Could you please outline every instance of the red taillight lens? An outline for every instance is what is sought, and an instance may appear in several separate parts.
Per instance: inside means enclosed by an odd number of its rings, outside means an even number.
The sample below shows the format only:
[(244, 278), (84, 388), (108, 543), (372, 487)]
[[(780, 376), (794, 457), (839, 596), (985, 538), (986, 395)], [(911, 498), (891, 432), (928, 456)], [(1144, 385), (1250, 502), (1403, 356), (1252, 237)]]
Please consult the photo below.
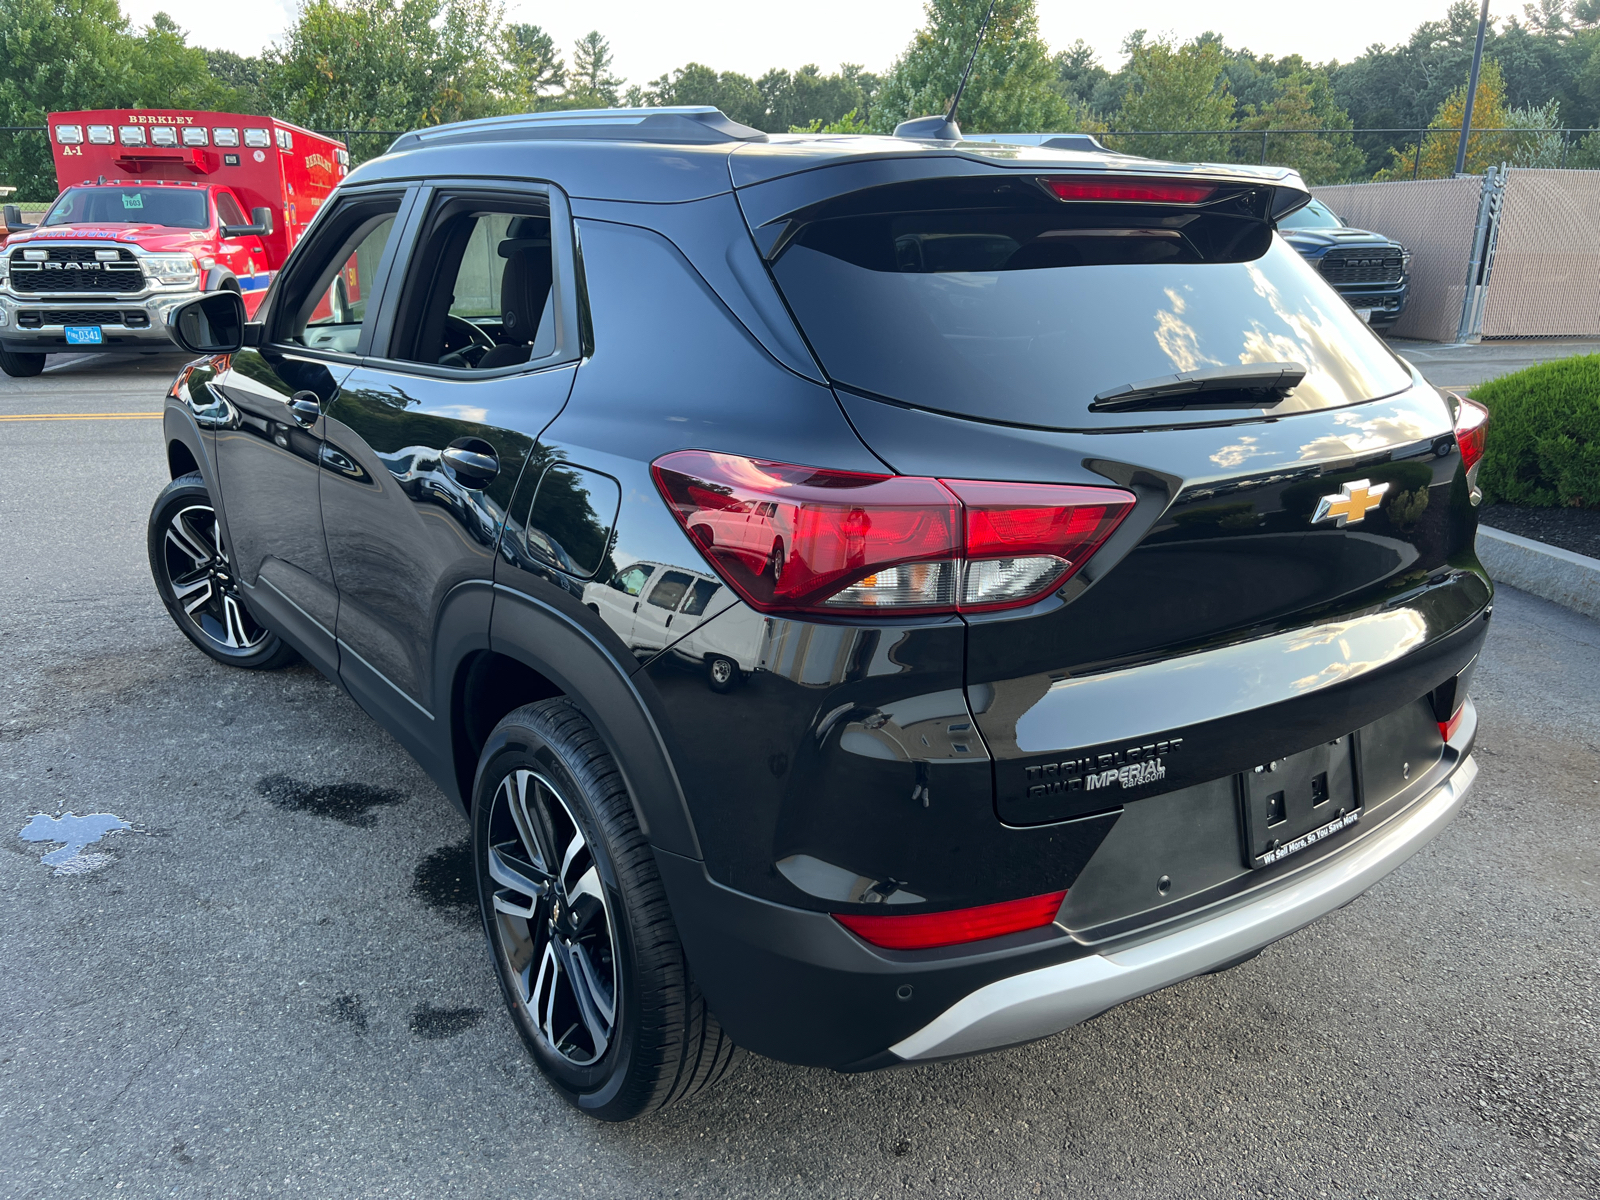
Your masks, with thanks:
[(1048, 190), (1063, 201), (1100, 201), (1149, 203), (1197, 204), (1209, 199), (1217, 190), (1215, 186), (1179, 181), (1129, 179), (1047, 178), (1041, 181)]
[(1459, 729), (1464, 715), (1465, 706), (1464, 699), (1462, 705), (1456, 709), (1449, 719), (1438, 723), (1443, 740), (1447, 743), (1451, 741)]
[(900, 950), (928, 949), (977, 941), (1046, 926), (1053, 922), (1067, 893), (1063, 890), (1046, 895), (964, 909), (902, 915), (876, 915), (834, 914), (835, 920), (870, 944), (884, 948)]
[(966, 566), (960, 607), (964, 610), (1002, 608), (1025, 603), (1060, 585), (1095, 552), (1132, 508), (1136, 497), (1119, 489), (1067, 485), (941, 480), (963, 503)]
[(651, 468), (658, 487), (674, 513), (730, 587), (757, 610), (827, 612), (881, 610), (902, 613), (997, 609), (1033, 602), (1061, 585), (1104, 541), (1136, 502), (1132, 494), (1117, 488), (955, 481), (826, 470), (703, 451), (680, 451), (657, 460)]
[(1462, 454), (1464, 468), (1469, 471), (1481, 461), (1485, 452), (1487, 431), (1491, 415), (1486, 407), (1465, 397), (1457, 395), (1460, 406), (1457, 414), (1454, 433)]

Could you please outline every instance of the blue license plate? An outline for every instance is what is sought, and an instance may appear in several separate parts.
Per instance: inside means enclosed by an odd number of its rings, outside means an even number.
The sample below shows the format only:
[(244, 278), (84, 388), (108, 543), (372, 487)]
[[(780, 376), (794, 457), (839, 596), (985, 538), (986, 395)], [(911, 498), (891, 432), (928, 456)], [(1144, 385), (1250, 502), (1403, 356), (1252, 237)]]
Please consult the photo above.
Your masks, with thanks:
[(67, 326), (64, 330), (66, 342), (70, 345), (98, 345), (103, 344), (102, 328), (98, 326)]

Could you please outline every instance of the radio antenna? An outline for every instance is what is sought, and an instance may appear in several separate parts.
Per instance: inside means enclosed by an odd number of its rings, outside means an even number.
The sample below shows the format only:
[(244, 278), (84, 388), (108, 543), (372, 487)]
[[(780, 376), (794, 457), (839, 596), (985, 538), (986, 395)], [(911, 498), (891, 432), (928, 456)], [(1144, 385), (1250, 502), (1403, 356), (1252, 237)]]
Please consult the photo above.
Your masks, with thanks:
[(995, 8), (995, 0), (991, 0), (978, 30), (967, 64), (946, 114), (921, 117), (898, 123), (893, 136), (911, 139), (961, 141), (963, 136), (955, 120), (956, 114)]
[(993, 15), (996, 0), (990, 0), (988, 8), (976, 36), (969, 59), (953, 98), (945, 119), (948, 125), (954, 126), (958, 107), (975, 63), (976, 57)]

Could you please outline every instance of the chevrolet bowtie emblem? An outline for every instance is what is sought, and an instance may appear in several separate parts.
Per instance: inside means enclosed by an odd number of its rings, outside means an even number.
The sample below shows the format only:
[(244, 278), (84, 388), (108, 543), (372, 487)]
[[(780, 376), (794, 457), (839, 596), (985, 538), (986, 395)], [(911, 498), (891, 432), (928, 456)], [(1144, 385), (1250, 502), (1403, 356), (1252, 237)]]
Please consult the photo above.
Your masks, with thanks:
[(1363, 521), (1367, 513), (1378, 506), (1389, 487), (1388, 483), (1373, 485), (1370, 480), (1364, 479), (1344, 483), (1339, 494), (1320, 497), (1312, 523), (1318, 523), (1336, 517), (1336, 528)]

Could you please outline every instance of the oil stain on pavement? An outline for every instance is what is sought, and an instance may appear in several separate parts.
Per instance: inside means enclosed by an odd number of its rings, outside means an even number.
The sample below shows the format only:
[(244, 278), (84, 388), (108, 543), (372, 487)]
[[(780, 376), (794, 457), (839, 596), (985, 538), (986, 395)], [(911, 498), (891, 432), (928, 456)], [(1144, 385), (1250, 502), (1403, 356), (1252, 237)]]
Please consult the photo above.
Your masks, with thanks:
[(84, 874), (94, 871), (115, 861), (114, 856), (104, 853), (83, 853), (85, 847), (96, 843), (109, 834), (130, 830), (132, 825), (114, 814), (97, 813), (80, 816), (69, 811), (58, 818), (37, 812), (18, 834), (21, 840), (37, 843), (61, 843), (61, 848), (42, 855), (40, 863), (53, 868), (52, 874), (58, 876)]
[(309, 784), (281, 774), (263, 777), (256, 785), (256, 790), (275, 806), (286, 810), (311, 813), (355, 827), (372, 827), (376, 820), (371, 809), (403, 803), (409, 797), (395, 790), (357, 783)]
[(363, 1034), (367, 1031), (368, 1019), (361, 996), (353, 993), (345, 993), (334, 997), (324, 1009), (325, 1014), (335, 1021), (350, 1025), (356, 1033)]
[(414, 872), (412, 892), (428, 906), (451, 920), (469, 926), (478, 919), (479, 907), (475, 884), (475, 868), (472, 860), (470, 838), (433, 850), (419, 862)]
[(441, 1040), (457, 1036), (476, 1025), (483, 1019), (484, 1010), (474, 1007), (450, 1008), (436, 1008), (425, 1001), (416, 1007), (410, 1016), (409, 1027), (414, 1036), (428, 1040)]

